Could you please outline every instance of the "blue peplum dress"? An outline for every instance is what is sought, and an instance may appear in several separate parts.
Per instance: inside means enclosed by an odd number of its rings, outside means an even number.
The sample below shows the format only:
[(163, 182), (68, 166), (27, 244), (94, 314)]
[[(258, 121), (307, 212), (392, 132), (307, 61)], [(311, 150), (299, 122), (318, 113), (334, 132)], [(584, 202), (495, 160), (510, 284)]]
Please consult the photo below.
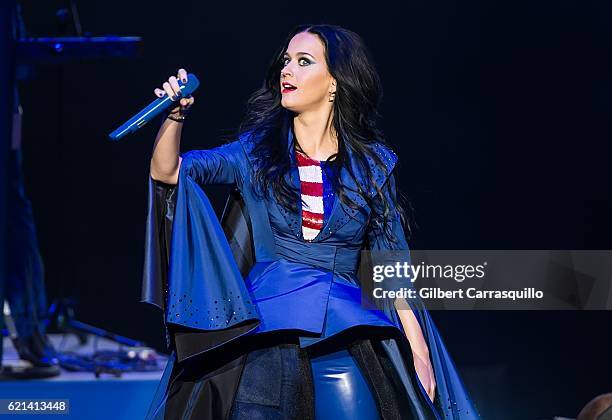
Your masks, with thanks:
[[(410, 258), (399, 217), (392, 217), (392, 228), (400, 242), (389, 245), (382, 232), (369, 224), (371, 210), (352, 179), (342, 170), (340, 175), (350, 198), (360, 206), (357, 210), (345, 205), (336, 196), (322, 229), (312, 241), (303, 240), (301, 214), (288, 211), (272, 198), (259, 199), (251, 182), (255, 163), (252, 152), (258, 139), (246, 132), (239, 139), (209, 150), (193, 150), (183, 154), (177, 185), (167, 185), (149, 178), (149, 197), (142, 299), (163, 311), (170, 357), (147, 417), (151, 419), (169, 419), (173, 382), (192, 362), (221, 359), (251, 339), (264, 339), (279, 334), (291, 334), (299, 351), (349, 342), (357, 337), (375, 337), (397, 381), (398, 397), (410, 406), (410, 416), (382, 415), (386, 418), (453, 419), (475, 419), (480, 418), (428, 312), (418, 300), (410, 302), (428, 345), (436, 382), (436, 398), (431, 402), (415, 373), (409, 345), (392, 299), (382, 299), (370, 308), (364, 305), (359, 273), (363, 250), (399, 252)], [(213, 418), (227, 418), (236, 395), (242, 393), (236, 384), (247, 372), (230, 359), (222, 361), (218, 370), (234, 379), (200, 387), (214, 390), (207, 398), (230, 396), (214, 408), (211, 401), (205, 410)], [(209, 184), (232, 184), (239, 204), (230, 212), (227, 207), (220, 223), (204, 191)], [(391, 191), (395, 191), (394, 167), (398, 157), (382, 143), (374, 143), (374, 150), (386, 164), (386, 171), (379, 170), (370, 162), (378, 187), (390, 182)], [(279, 134), (292, 162), (287, 181), (299, 191), (300, 179), (295, 159), (293, 130), (289, 122)], [(255, 381), (273, 381), (277, 368), (254, 375)], [(274, 405), (281, 393), (279, 384), (278, 395), (267, 398), (261, 397), (259, 388), (251, 391), (267, 404)], [(183, 419), (186, 406), (194, 405), (195, 388), (189, 388), (187, 400), (182, 402)], [(381, 252), (376, 264), (392, 263), (396, 260)], [(364, 191), (374, 196), (374, 187), (363, 184)], [(349, 159), (356, 175), (363, 172)], [(234, 223), (230, 232), (226, 226), (231, 218)], [(284, 380), (278, 372), (278, 384)], [(261, 418), (293, 418), (282, 416)]]

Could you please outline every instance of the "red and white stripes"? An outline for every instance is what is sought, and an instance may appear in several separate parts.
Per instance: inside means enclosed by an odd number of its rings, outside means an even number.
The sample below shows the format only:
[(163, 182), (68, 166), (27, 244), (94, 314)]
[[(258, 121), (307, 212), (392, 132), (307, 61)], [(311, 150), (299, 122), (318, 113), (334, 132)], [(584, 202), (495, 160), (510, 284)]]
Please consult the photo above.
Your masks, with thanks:
[(296, 152), (301, 187), (302, 207), (302, 230), (304, 239), (309, 241), (315, 238), (323, 226), (324, 214), (323, 191), (323, 176), (320, 162), (306, 156), (298, 151)]

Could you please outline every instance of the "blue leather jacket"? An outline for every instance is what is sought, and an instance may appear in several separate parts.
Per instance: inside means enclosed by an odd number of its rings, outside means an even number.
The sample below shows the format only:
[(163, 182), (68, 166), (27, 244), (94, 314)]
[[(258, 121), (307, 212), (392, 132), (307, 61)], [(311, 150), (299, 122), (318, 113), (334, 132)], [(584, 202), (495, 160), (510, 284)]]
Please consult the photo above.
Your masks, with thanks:
[[(183, 154), (178, 183), (165, 198), (167, 207), (160, 209), (160, 200), (156, 198), (156, 183), (149, 179), (149, 209), (142, 300), (155, 305), (165, 311), (165, 323), (202, 331), (198, 354), (217, 348), (243, 336), (278, 330), (295, 330), (300, 332), (300, 343), (303, 348), (355, 327), (379, 328), (388, 332), (385, 348), (408, 392), (415, 392), (408, 377), (414, 374), (409, 346), (392, 300), (379, 301), (380, 310), (369, 310), (362, 305), (358, 272), (361, 250), (367, 249), (376, 251), (403, 250), (409, 259), (408, 245), (397, 213), (392, 207), (392, 229), (398, 241), (392, 244), (387, 242), (382, 231), (372, 228), (369, 222), (371, 210), (345, 170), (340, 173), (350, 199), (362, 207), (357, 209), (346, 206), (336, 197), (332, 212), (317, 237), (307, 243), (302, 236), (301, 212), (291, 213), (273, 199), (257, 199), (252, 182), (254, 162), (251, 152), (256, 140), (246, 134), (237, 140), (209, 150), (194, 150)], [(431, 408), (439, 418), (470, 419), (479, 417), (433, 322), (423, 305), (410, 302), (428, 344), (436, 379), (438, 396)], [(230, 243), (204, 191), (208, 184), (232, 184), (240, 192), (248, 219), (242, 237), (249, 238), (254, 256), (253, 265), (243, 274), (236, 260), (235, 243)], [(386, 170), (377, 169), (373, 161), (369, 162), (379, 188), (389, 181), (391, 194), (395, 194), (395, 177), (392, 173), (398, 158), (393, 151), (381, 143), (376, 143), (374, 149), (386, 164)], [(293, 164), (286, 180), (299, 190), (299, 174), (295, 161), (293, 132), (288, 126), (284, 138)], [(194, 355), (193, 345), (176, 340), (176, 355), (178, 362)], [(170, 244), (160, 243), (160, 231), (165, 229), (171, 236)], [(364, 184), (365, 191), (373, 196), (377, 190)], [(419, 382), (419, 393), (427, 394)], [(360, 174), (359, 167), (353, 166), (354, 173)]]

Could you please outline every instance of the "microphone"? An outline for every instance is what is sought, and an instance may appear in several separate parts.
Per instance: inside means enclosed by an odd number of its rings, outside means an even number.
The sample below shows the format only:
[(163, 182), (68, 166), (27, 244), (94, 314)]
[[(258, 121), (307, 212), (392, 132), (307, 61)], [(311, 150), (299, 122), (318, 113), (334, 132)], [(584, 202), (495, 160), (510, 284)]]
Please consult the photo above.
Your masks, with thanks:
[[(114, 141), (118, 141), (123, 137), (128, 134), (136, 131), (153, 119), (174, 103), (167, 94), (164, 97), (156, 99), (123, 124), (113, 132), (109, 134), (109, 138)], [(193, 93), (199, 86), (199, 81), (195, 75), (190, 72), (187, 76), (187, 83), (183, 84), (179, 78), (178, 83), (182, 93), (182, 97), (185, 97)]]

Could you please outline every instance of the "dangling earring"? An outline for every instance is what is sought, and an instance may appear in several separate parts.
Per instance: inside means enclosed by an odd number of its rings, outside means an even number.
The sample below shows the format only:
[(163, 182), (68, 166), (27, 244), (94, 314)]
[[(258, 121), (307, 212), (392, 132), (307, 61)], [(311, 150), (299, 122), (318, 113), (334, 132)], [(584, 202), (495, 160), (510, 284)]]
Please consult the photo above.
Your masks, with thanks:
[(333, 102), (334, 101), (336, 92), (330, 92), (329, 95), (329, 102)]

